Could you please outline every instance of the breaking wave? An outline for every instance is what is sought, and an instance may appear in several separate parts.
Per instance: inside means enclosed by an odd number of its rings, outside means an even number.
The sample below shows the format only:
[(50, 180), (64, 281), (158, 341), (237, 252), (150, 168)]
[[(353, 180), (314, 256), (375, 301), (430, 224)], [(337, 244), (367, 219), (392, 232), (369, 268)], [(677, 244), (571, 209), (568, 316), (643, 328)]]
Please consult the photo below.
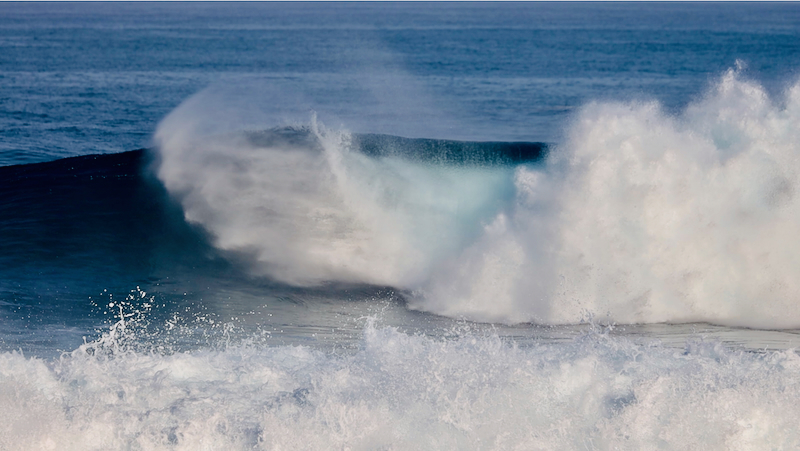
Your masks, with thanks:
[(540, 154), (514, 157), (507, 142), (499, 154), (490, 149), (495, 143), (451, 143), (443, 147), (398, 138), (370, 141), (370, 136), (329, 129), (314, 119), (308, 125), (262, 130), (238, 130), (230, 119), (222, 127), (202, 93), (172, 112), (157, 128), (158, 177), (180, 202), (189, 221), (204, 226), (217, 248), (250, 256), (252, 272), (298, 286), (340, 281), (392, 286), (405, 291), (410, 307), (453, 317), (502, 322), (577, 323), (588, 314), (601, 321), (623, 323), (700, 322), (761, 328), (800, 328), (800, 287), (796, 274), (800, 266), (800, 199), (797, 194), (800, 157), (800, 84), (791, 85), (779, 99), (771, 99), (762, 86), (731, 69), (705, 95), (676, 115), (669, 114), (656, 102), (597, 102), (586, 105), (573, 119), (562, 142), (538, 160)]

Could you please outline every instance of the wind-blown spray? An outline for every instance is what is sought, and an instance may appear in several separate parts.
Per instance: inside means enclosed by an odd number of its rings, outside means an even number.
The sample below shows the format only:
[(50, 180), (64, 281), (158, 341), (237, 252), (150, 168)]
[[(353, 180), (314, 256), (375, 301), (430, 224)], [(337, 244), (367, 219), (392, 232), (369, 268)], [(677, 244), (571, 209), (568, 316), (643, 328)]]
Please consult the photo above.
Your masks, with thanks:
[(587, 312), (611, 322), (632, 323), (705, 321), (730, 325), (789, 328), (800, 325), (800, 285), (796, 276), (800, 265), (800, 198), (796, 197), (800, 162), (800, 83), (788, 88), (782, 103), (772, 102), (762, 87), (731, 70), (702, 98), (677, 116), (667, 115), (657, 102), (593, 103), (584, 107), (574, 120), (564, 143), (552, 152), (546, 168), (517, 167), (516, 179), (517, 201), (511, 210), (502, 212), (479, 239), (426, 284), (413, 306), (448, 315), (464, 315), (472, 319), (517, 322), (571, 323), (579, 321)]

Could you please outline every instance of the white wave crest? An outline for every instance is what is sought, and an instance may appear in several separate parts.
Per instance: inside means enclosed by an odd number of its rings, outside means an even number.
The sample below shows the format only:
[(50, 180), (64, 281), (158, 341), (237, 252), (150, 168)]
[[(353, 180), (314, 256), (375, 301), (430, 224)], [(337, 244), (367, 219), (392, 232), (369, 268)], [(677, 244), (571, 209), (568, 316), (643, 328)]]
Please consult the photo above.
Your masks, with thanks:
[(585, 106), (572, 124), (567, 141), (554, 151), (546, 169), (519, 167), (516, 178), (517, 202), (513, 211), (502, 213), (477, 242), (457, 257), (421, 291), (415, 307), (445, 314), (511, 322), (571, 323), (579, 321), (587, 312), (611, 322), (626, 323), (678, 322), (707, 322), (763, 328), (790, 328), (800, 326), (800, 284), (796, 275), (800, 267), (800, 198), (797, 194), (800, 172), (800, 83), (790, 87), (781, 103), (773, 102), (759, 84), (743, 79), (732, 69), (704, 97), (677, 116), (666, 115), (658, 103), (595, 103)]
[(800, 84), (789, 87), (781, 99), (770, 99), (763, 87), (732, 69), (702, 98), (677, 115), (667, 114), (657, 102), (590, 103), (575, 116), (563, 143), (551, 151), (546, 164), (511, 167), (456, 167), (391, 157), (371, 158), (351, 150), (348, 133), (332, 131), (312, 122), (308, 143), (257, 144), (235, 133), (237, 121), (228, 117), (221, 127), (211, 116), (197, 113), (203, 105), (202, 95), (185, 103), (160, 124), (156, 137), (162, 158), (158, 173), (168, 190), (180, 198), (188, 219), (207, 228), (221, 249), (245, 251), (255, 255), (254, 271), (287, 283), (306, 285), (332, 280), (387, 285), (407, 290), (412, 308), (479, 321), (577, 323), (588, 314), (601, 321), (623, 323), (702, 322), (763, 328), (800, 328), (800, 283), (795, 275), (800, 267), (800, 198), (797, 194), (800, 158)]

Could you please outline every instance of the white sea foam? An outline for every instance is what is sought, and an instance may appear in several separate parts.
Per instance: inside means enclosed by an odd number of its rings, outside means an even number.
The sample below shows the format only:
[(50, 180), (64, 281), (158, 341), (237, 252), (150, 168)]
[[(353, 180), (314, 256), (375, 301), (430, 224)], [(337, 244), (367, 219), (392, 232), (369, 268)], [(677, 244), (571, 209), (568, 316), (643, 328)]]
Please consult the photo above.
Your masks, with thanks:
[(17, 352), (0, 355), (0, 450), (36, 449), (81, 450), (138, 449), (142, 450), (349, 449), (533, 449), (562, 450), (721, 449), (730, 450), (797, 449), (800, 444), (797, 422), (800, 417), (800, 359), (793, 350), (760, 354), (730, 351), (710, 343), (691, 343), (683, 350), (638, 345), (596, 331), (572, 341), (519, 348), (492, 336), (462, 332), (460, 338), (445, 340), (410, 335), (369, 324), (356, 351), (343, 353), (323, 352), (303, 347), (238, 346), (167, 354), (124, 347), (119, 327), (103, 337), (53, 361), (25, 357)]
[(732, 69), (704, 97), (677, 116), (666, 115), (658, 103), (593, 103), (583, 108), (574, 121), (566, 141), (553, 152), (545, 169), (519, 167), (516, 175), (517, 201), (515, 208), (498, 216), (481, 238), (431, 278), (414, 305), (425, 310), (483, 320), (567, 323), (578, 321), (587, 312), (616, 323), (703, 321), (760, 328), (795, 328), (800, 326), (800, 285), (796, 276), (800, 266), (800, 242), (795, 234), (800, 228), (800, 199), (797, 195), (800, 170), (800, 84), (793, 85), (778, 102), (773, 102), (756, 82), (744, 80)]
[(589, 314), (600, 320), (621, 323), (684, 322), (698, 321), (763, 328), (800, 328), (800, 284), (795, 274), (800, 267), (800, 197), (796, 196), (800, 162), (800, 84), (789, 87), (780, 99), (771, 99), (759, 84), (731, 69), (698, 101), (677, 115), (666, 114), (657, 102), (588, 103), (574, 118), (564, 141), (553, 150), (545, 164), (502, 168), (450, 167), (417, 161), (367, 157), (351, 150), (348, 134), (311, 124), (315, 145), (256, 145), (233, 133), (239, 123), (258, 123), (258, 119), (215, 121), (202, 94), (177, 109), (160, 126), (156, 135), (161, 157), (159, 175), (169, 190), (181, 199), (188, 219), (206, 226), (222, 249), (246, 251), (255, 255), (254, 271), (291, 284), (306, 285), (332, 280), (391, 285), (408, 291), (411, 308), (481, 321), (575, 323)]

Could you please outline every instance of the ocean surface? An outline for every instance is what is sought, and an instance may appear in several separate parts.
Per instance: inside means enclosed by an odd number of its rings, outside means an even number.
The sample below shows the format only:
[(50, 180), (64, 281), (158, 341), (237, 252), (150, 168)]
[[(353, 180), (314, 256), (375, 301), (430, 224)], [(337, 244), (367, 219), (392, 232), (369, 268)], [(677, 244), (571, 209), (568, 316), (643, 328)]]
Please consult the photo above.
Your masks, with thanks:
[(456, 450), (800, 450), (800, 9), (799, 3), (0, 3), (0, 450)]

